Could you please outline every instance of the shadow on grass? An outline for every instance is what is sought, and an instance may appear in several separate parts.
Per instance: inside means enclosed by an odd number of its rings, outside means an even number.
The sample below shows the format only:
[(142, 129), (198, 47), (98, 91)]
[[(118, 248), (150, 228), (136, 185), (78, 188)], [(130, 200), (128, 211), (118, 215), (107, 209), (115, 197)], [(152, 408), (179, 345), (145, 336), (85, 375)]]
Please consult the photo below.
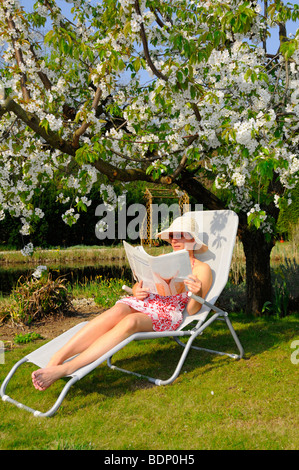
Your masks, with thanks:
[[(109, 398), (117, 398), (140, 389), (156, 387), (145, 379), (142, 379), (108, 368), (105, 363), (96, 369), (72, 386), (67, 395), (66, 401), (73, 411), (90, 406), (93, 401), (99, 402)], [(184, 349), (170, 338), (163, 338), (159, 340), (137, 341), (131, 343), (113, 358), (113, 363), (119, 367), (161, 379), (167, 379), (172, 375)], [(295, 315), (278, 320), (261, 318), (255, 319), (230, 315), (233, 325), (245, 352), (245, 360), (288, 342), (299, 336), (299, 317)], [(37, 368), (31, 364), (26, 364), (18, 370), (7, 388), (7, 394), (14, 398), (42, 411), (51, 408), (67, 379), (63, 379), (54, 384), (45, 392), (39, 392), (34, 389), (31, 380), (31, 372)], [(203, 334), (196, 339), (193, 344), (200, 347), (231, 353), (238, 353), (232, 337), (224, 322), (215, 322), (212, 326), (204, 330)], [(215, 361), (215, 355), (206, 352), (191, 350), (188, 355), (181, 372), (194, 373), (207, 373), (206, 366), (221, 368), (228, 360), (234, 362), (229, 358)], [(13, 357), (18, 356), (16, 360), (25, 355), (30, 351), (37, 348), (31, 345), (19, 351), (14, 351)], [(1, 381), (5, 378), (1, 370)], [(8, 363), (5, 368), (8, 374)], [(10, 368), (14, 364), (9, 364)], [(93, 394), (97, 395), (88, 397)]]
[[(184, 349), (172, 339), (163, 338), (159, 340), (138, 341), (130, 344), (113, 358), (113, 364), (125, 369), (164, 380), (170, 377), (174, 371)], [(245, 352), (243, 360), (248, 360), (252, 357), (270, 349), (275, 348), (299, 335), (299, 317), (293, 316), (279, 320), (243, 318), (241, 320), (236, 318), (234, 327)], [(97, 391), (107, 396), (118, 396), (123, 394), (125, 389), (129, 388), (136, 389), (154, 387), (147, 379), (140, 379), (135, 376), (129, 376), (121, 372), (110, 369), (104, 365), (94, 371), (76, 384), (77, 393), (90, 393)], [(194, 346), (230, 353), (239, 353), (227, 326), (221, 322), (215, 322), (212, 326), (207, 328), (194, 342)], [(191, 372), (197, 369), (199, 374), (204, 366), (211, 364), (216, 356), (208, 352), (191, 349), (187, 357), (182, 370), (186, 372)], [(217, 367), (221, 367), (222, 362), (217, 360)]]

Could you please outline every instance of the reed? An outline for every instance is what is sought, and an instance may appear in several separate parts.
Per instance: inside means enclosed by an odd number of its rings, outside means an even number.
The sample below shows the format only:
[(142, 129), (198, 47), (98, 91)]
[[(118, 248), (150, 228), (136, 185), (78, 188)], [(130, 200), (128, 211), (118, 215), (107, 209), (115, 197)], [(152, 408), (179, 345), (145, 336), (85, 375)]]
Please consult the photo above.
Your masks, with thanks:
[(0, 252), (0, 262), (2, 266), (21, 264), (25, 264), (30, 265), (55, 263), (59, 265), (66, 264), (70, 262), (82, 261), (89, 262), (111, 261), (117, 259), (125, 260), (125, 252), (122, 246), (114, 247), (106, 247), (100, 248), (96, 246), (91, 247), (82, 245), (69, 248), (61, 248), (59, 247), (51, 249), (44, 249), (36, 248), (31, 256), (27, 257), (23, 256), (20, 251), (4, 251)]
[[(58, 247), (49, 249), (44, 249), (36, 248), (30, 257), (23, 256), (20, 251), (12, 250), (0, 251), (0, 264), (5, 267), (9, 265), (26, 264), (52, 264), (62, 265), (71, 262), (110, 262), (116, 260), (122, 261), (126, 260), (125, 251), (122, 244), (110, 247), (89, 246), (81, 245), (65, 248)], [(299, 240), (299, 226), (292, 228), (292, 238), (289, 242), (280, 243), (278, 240), (271, 253), (271, 258), (272, 262), (284, 262), (284, 258), (295, 259), (299, 264), (299, 256), (298, 252)], [(242, 243), (237, 238), (233, 256), (234, 269), (236, 269), (236, 275), (244, 273), (242, 272), (245, 259)], [(172, 251), (168, 245), (145, 247), (146, 251), (152, 255), (160, 255)]]
[(131, 284), (130, 279), (104, 278), (101, 274), (94, 279), (90, 279), (86, 278), (79, 282), (79, 280), (71, 286), (69, 286), (69, 291), (73, 298), (77, 299), (84, 298), (91, 298), (101, 307), (106, 309), (112, 307), (119, 298), (124, 295), (124, 291), (122, 289), (123, 284)]

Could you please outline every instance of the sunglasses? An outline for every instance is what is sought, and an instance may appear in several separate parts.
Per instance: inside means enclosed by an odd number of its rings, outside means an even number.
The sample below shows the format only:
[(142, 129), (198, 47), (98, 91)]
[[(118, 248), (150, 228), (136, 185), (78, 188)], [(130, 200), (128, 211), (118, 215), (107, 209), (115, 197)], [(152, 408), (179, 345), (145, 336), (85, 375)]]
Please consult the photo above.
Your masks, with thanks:
[(187, 232), (175, 232), (173, 233), (169, 233), (169, 238), (170, 240), (175, 239), (185, 239), (190, 240), (194, 238)]

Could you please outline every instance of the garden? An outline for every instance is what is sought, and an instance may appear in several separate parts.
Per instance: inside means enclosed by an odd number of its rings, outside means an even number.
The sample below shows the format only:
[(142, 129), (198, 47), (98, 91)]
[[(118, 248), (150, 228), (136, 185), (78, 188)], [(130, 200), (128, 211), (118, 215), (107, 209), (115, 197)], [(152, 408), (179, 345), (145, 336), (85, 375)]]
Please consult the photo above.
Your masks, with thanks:
[[(233, 210), (238, 216), (239, 225), (229, 278), (217, 304), (228, 313), (246, 354), (241, 360), (192, 349), (178, 378), (169, 386), (157, 386), (102, 365), (73, 385), (56, 414), (50, 418), (36, 417), (9, 403), (0, 402), (0, 447), (4, 450), (276, 450), (298, 450), (299, 274), (298, 244), (299, 196), (298, 122), (299, 114), (299, 8), (295, 2), (261, 0), (257, 2), (233, 0), (206, 2), (194, 0), (78, 0), (4, 0), (0, 2), (0, 383), (17, 361), (77, 323), (96, 317), (123, 295), (122, 284), (133, 284), (121, 241), (125, 239), (136, 245), (142, 242), (136, 212), (151, 214), (152, 204), (161, 204), (170, 216), (174, 193), (178, 207), (186, 194), (193, 212), (195, 205), (210, 211)], [(116, 354), (117, 365), (164, 379), (174, 368), (182, 348), (168, 337), (159, 340), (134, 342)], [(28, 363), (19, 368), (6, 391), (16, 399), (43, 411), (51, 407), (65, 382), (62, 378), (42, 393), (34, 388), (30, 378), (35, 366)], [(195, 340), (198, 347), (235, 352), (230, 334), (222, 322), (216, 322)], [(163, 188), (164, 196), (159, 200), (149, 200), (154, 188)], [(161, 241), (154, 251), (162, 254), (166, 249)], [(167, 222), (160, 212), (159, 229)]]
[[(298, 306), (298, 253), (292, 242), (278, 243), (272, 253), (272, 268), (277, 290), (275, 305), (265, 307), (265, 313), (260, 318), (244, 314), (244, 282), (240, 282), (244, 274), (244, 256), (240, 243), (236, 243), (229, 282), (218, 303), (226, 309), (245, 351), (244, 359), (236, 361), (228, 357), (195, 351), (191, 351), (177, 380), (171, 385), (158, 387), (144, 380), (111, 370), (104, 363), (72, 387), (57, 413), (52, 418), (38, 418), (8, 403), (0, 404), (1, 449), (86, 450), (142, 450), (255, 449), (276, 450), (297, 449), (299, 444), (296, 423), (298, 419), (297, 394), (298, 372), (298, 344), (299, 322), (298, 310), (290, 310), (285, 298), (294, 298), (293, 304)], [(23, 281), (10, 296), (1, 298), (0, 334), (5, 343), (5, 363), (0, 365), (1, 383), (13, 364), (30, 352), (77, 323), (90, 319), (111, 305), (122, 295), (123, 279), (95, 277), (71, 284), (58, 276), (56, 282), (44, 272), (40, 279)], [(160, 340), (133, 342), (115, 356), (118, 366), (165, 379), (173, 371), (180, 354), (180, 347), (172, 340), (165, 338)], [(19, 369), (10, 383), (6, 393), (28, 405), (45, 411), (53, 405), (64, 384), (64, 378), (44, 392), (39, 392), (32, 387), (31, 372), (37, 368), (32, 364), (26, 364)], [(198, 346), (236, 353), (235, 348), (227, 329), (218, 324), (205, 332), (197, 341)], [(90, 246), (80, 250), (64, 249), (58, 256), (63, 257), (91, 257)], [(107, 257), (123, 259), (121, 247), (104, 249)], [(34, 252), (37, 262), (53, 260), (54, 252)], [(33, 317), (46, 298), (51, 310), (43, 309), (44, 315)], [(35, 305), (32, 301), (32, 287), (34, 283)], [(4, 311), (11, 313), (11, 318), (4, 318)], [(50, 299), (62, 310), (53, 308)], [(14, 302), (22, 309), (12, 308)], [(17, 312), (22, 312), (21, 318), (17, 318)], [(53, 288), (56, 296), (50, 296)], [(6, 264), (10, 256), (6, 253)], [(26, 433), (19, 432), (26, 427)]]

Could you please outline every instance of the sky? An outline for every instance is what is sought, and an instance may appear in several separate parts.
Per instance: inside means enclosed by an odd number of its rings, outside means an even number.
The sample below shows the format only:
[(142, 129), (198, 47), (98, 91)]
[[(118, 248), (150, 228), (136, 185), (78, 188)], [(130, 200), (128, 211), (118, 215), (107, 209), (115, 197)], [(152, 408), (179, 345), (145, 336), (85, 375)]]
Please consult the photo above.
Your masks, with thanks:
[[(271, 31), (272, 35), (270, 39), (267, 42), (267, 52), (271, 54), (272, 53), (276, 53), (279, 47), (279, 33), (278, 28), (276, 28)], [(299, 19), (297, 22), (288, 21), (286, 25), (287, 27), (287, 33), (295, 35), (296, 31), (299, 27)], [(292, 5), (298, 4), (298, 0), (287, 0), (289, 1), (284, 1), (284, 4), (294, 4)]]

